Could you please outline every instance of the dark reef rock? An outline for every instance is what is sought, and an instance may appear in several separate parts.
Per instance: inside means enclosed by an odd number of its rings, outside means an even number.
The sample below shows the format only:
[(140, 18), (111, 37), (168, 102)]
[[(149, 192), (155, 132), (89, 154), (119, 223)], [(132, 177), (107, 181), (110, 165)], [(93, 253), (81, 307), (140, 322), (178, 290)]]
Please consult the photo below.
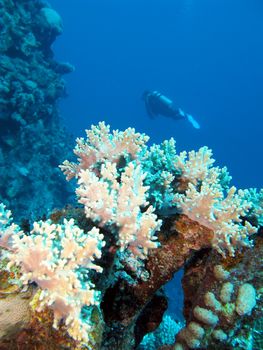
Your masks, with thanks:
[[(250, 349), (257, 350), (262, 349), (262, 323), (263, 311), (262, 306), (263, 248), (263, 237), (260, 231), (255, 239), (254, 249), (248, 248), (243, 251), (238, 253), (235, 258), (224, 258), (214, 251), (197, 256), (195, 260), (186, 265), (183, 281), (184, 297), (184, 314), (188, 327), (182, 330), (178, 336), (178, 341), (183, 344), (183, 350), (194, 349), (221, 350), (234, 349), (245, 350)], [(202, 336), (194, 338), (192, 324), (197, 329), (197, 325), (201, 326), (204, 332)], [(211, 310), (209, 320), (200, 313), (195, 310), (202, 308), (202, 314), (207, 309)], [(247, 287), (249, 292), (243, 294), (242, 299), (241, 296), (242, 285)], [(250, 290), (254, 290), (256, 295), (255, 305), (251, 304), (253, 297)], [(216, 267), (223, 271), (224, 276), (214, 272)], [(215, 322), (211, 321), (215, 318)]]
[(50, 46), (57, 36), (62, 33), (62, 22), (60, 17), (46, 2), (35, 0), (22, 0), (18, 1), (10, 0), (0, 0), (0, 143), (0, 172), (1, 176), (0, 189), (0, 201), (4, 201), (13, 212), (16, 219), (20, 219), (23, 217), (36, 218), (56, 207), (61, 207), (68, 201), (70, 188), (65, 182), (64, 178), (57, 166), (68, 156), (68, 152), (72, 149), (72, 140), (62, 126), (58, 115), (57, 102), (59, 98), (65, 96), (65, 83), (61, 76), (72, 71), (73, 67), (67, 63), (59, 63), (54, 60)]

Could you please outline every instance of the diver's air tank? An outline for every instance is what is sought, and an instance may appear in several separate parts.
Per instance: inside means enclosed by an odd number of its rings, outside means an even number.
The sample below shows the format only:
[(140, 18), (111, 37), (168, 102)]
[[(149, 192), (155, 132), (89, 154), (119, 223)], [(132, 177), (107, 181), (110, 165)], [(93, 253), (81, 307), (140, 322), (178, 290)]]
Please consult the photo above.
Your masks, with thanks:
[(161, 101), (165, 104), (169, 106), (172, 106), (173, 104), (172, 100), (171, 100), (157, 91), (153, 91), (152, 95), (158, 97), (160, 101)]

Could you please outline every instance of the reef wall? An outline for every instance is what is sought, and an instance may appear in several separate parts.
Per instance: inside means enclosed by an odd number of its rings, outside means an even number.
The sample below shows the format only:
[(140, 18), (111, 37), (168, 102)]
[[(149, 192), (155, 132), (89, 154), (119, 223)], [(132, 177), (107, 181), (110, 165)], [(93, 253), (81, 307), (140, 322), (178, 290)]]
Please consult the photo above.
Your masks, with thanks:
[(58, 114), (57, 103), (58, 99), (65, 96), (65, 83), (61, 76), (72, 71), (73, 67), (67, 63), (59, 63), (54, 60), (51, 46), (58, 35), (62, 33), (62, 21), (60, 17), (46, 2), (35, 0), (0, 0), (0, 172), (1, 176), (0, 187), (0, 200), (6, 203), (12, 210), (17, 220), (26, 217), (32, 219), (40, 216), (54, 208), (63, 206), (69, 198), (70, 190), (57, 166), (67, 155), (72, 146), (72, 140), (63, 127)]

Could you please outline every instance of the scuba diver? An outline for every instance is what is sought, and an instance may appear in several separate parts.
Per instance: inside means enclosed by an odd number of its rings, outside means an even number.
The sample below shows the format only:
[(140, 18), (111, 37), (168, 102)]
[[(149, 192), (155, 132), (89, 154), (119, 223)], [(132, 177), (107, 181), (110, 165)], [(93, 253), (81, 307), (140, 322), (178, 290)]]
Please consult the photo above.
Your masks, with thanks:
[(173, 105), (173, 101), (168, 98), (157, 91), (150, 91), (146, 90), (142, 96), (143, 101), (144, 99), (146, 109), (149, 116), (152, 120), (155, 116), (161, 115), (169, 117), (175, 120), (186, 119), (191, 123), (194, 128), (199, 129), (200, 127), (199, 123), (190, 115), (186, 113), (180, 109), (176, 109)]

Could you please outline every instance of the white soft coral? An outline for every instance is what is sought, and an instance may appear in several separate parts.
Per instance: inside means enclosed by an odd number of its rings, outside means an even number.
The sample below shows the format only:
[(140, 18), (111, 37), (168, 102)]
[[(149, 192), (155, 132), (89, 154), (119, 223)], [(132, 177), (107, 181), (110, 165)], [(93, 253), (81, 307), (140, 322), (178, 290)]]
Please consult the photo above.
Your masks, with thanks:
[(102, 164), (108, 161), (116, 163), (123, 157), (128, 157), (131, 159), (135, 159), (149, 138), (145, 134), (136, 133), (133, 128), (129, 128), (122, 132), (114, 129), (113, 133), (110, 133), (110, 126), (105, 124), (104, 122), (100, 122), (97, 126), (92, 125), (91, 130), (86, 130), (87, 139), (77, 137), (77, 144), (74, 150), (74, 152), (78, 158), (78, 164), (73, 162), (65, 161), (60, 167), (66, 176), (67, 180), (69, 180), (74, 177), (78, 177), (81, 170), (90, 169), (94, 169), (98, 164)]
[(117, 168), (115, 163), (106, 162), (102, 167), (100, 177), (95, 175), (90, 169), (80, 171), (79, 186), (76, 191), (79, 197), (79, 202), (84, 204), (85, 212), (87, 217), (98, 222), (98, 225), (115, 224), (118, 230), (118, 243), (122, 251), (128, 248), (134, 252), (137, 256), (144, 257), (148, 254), (148, 249), (158, 247), (154, 233), (160, 228), (161, 222), (154, 213), (153, 207), (149, 206), (146, 211), (141, 209), (147, 206), (146, 194), (148, 187), (143, 185), (145, 174), (141, 171), (141, 167), (131, 162), (125, 167), (119, 179)]
[(21, 233), (23, 231), (20, 231), (18, 225), (12, 223), (12, 216), (11, 211), (6, 209), (6, 206), (2, 203), (0, 203), (0, 247), (1, 247), (5, 249), (9, 249), (11, 248), (13, 236)]
[[(86, 341), (88, 335), (87, 331), (88, 323), (82, 321), (81, 314), (81, 310), (84, 305), (90, 306), (98, 303), (98, 293), (93, 289), (93, 285), (88, 281), (83, 284), (82, 277), (82, 272), (92, 269), (102, 273), (102, 268), (94, 263), (94, 258), (101, 258), (101, 249), (104, 245), (103, 236), (97, 228), (93, 228), (90, 232), (86, 234), (79, 228), (74, 223), (73, 219), (68, 221), (65, 219), (63, 225), (58, 225), (54, 224), (49, 221), (44, 222), (42, 221), (34, 223), (33, 228), (29, 235), (21, 234), (13, 236), (12, 249), (8, 256), (10, 261), (8, 265), (9, 269), (14, 264), (20, 267), (21, 275), (21, 279), (25, 285), (33, 281), (40, 287), (41, 291), (39, 298), (37, 310), (41, 311), (44, 307), (48, 306), (54, 311), (54, 326), (55, 328), (62, 319), (68, 327), (69, 333), (78, 340)], [(78, 330), (75, 325), (79, 325)]]
[(252, 204), (244, 198), (244, 191), (239, 190), (236, 194), (236, 188), (232, 187), (226, 191), (221, 183), (225, 168), (222, 170), (217, 167), (212, 167), (214, 161), (212, 158), (212, 152), (208, 148), (204, 147), (197, 152), (189, 152), (189, 160), (186, 160), (185, 152), (178, 157), (176, 165), (179, 165), (182, 172), (182, 176), (188, 184), (185, 193), (177, 193), (173, 199), (179, 209), (190, 218), (213, 230), (214, 236), (211, 245), (221, 254), (225, 256), (227, 251), (233, 257), (237, 247), (250, 245), (248, 238), (250, 234), (255, 232), (256, 228), (252, 226), (249, 222), (242, 223), (242, 219), (249, 211)]

